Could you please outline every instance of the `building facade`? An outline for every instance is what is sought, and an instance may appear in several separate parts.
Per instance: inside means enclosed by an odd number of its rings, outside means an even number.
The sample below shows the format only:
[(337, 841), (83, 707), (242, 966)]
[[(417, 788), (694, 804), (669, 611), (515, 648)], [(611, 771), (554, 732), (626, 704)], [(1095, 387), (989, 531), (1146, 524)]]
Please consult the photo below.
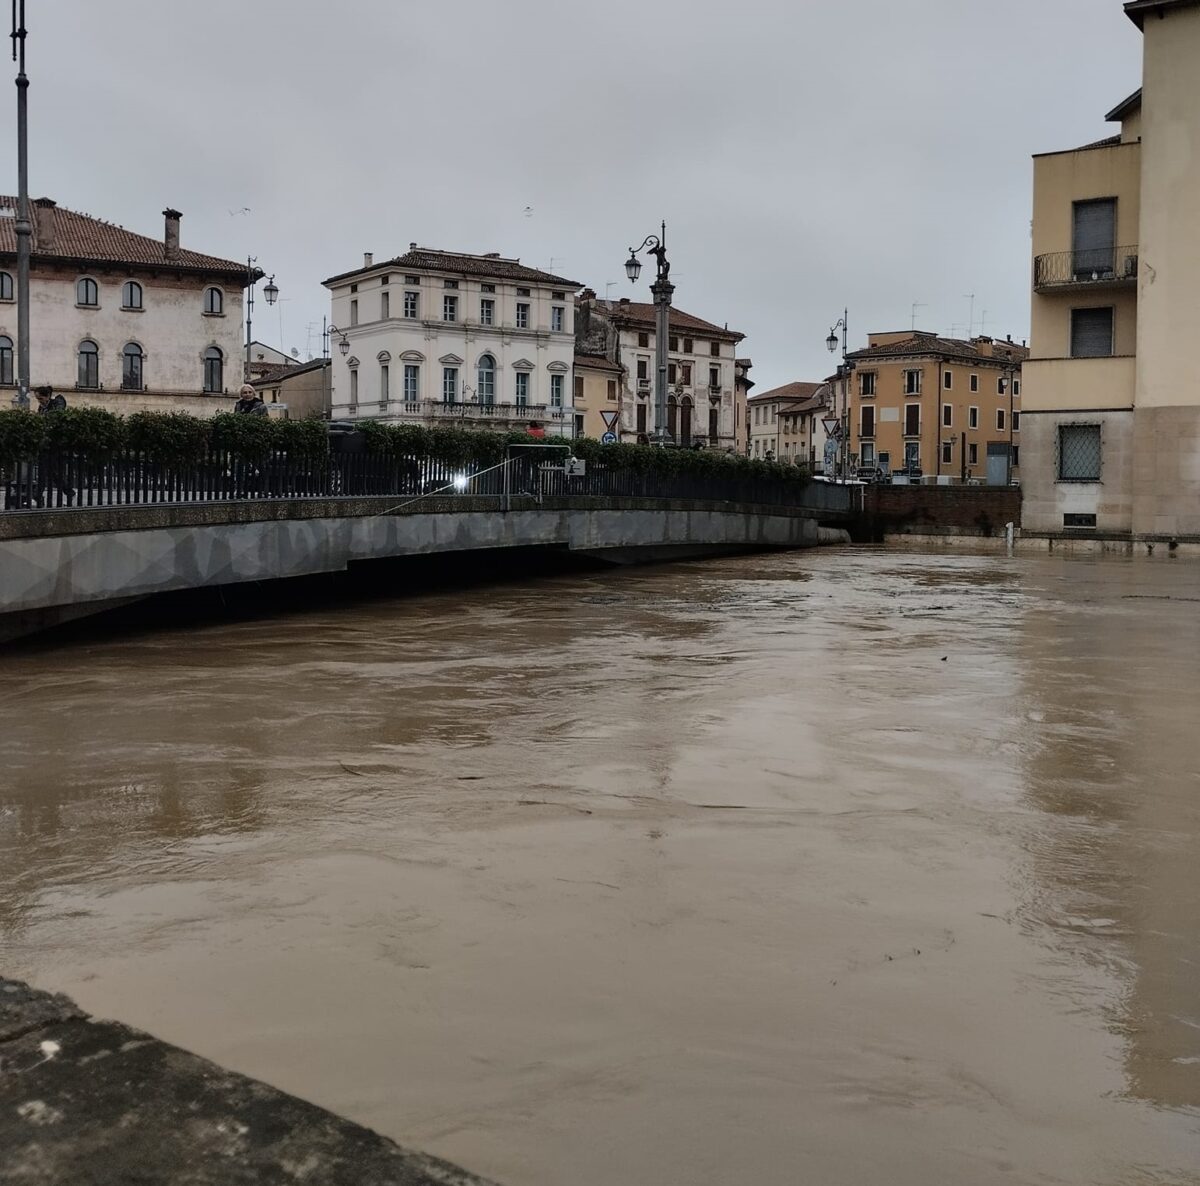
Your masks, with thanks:
[(266, 402), (271, 413), (287, 419), (330, 418), (331, 388), (330, 376), (332, 360), (321, 358), (305, 363), (283, 364), (252, 379), (252, 384)]
[(577, 354), (574, 359), (573, 382), (573, 398), (575, 422), (575, 435), (601, 440), (610, 433), (616, 436), (619, 430), (621, 395), (624, 384), (624, 372), (622, 366), (602, 355)]
[(795, 381), (750, 397), (747, 403), (749, 418), (749, 456), (755, 459), (794, 462), (807, 464), (809, 460), (807, 444), (800, 448), (806, 428), (802, 411), (813, 399), (823, 385), (813, 382)]
[(785, 462), (806, 465), (812, 473), (824, 473), (824, 444), (827, 434), (824, 421), (830, 414), (832, 389), (829, 381), (818, 384), (804, 384), (816, 388), (809, 397), (793, 400), (781, 409), (777, 458)]
[(1200, 537), (1200, 364), (1190, 340), (1200, 319), (1200, 224), (1195, 211), (1200, 177), (1200, 0), (1135, 0), (1123, 7), (1143, 34), (1143, 87), (1107, 114), (1120, 133), (1080, 148), (1034, 158), (1032, 355), (1026, 369), (1023, 530), (1034, 532), (1099, 531), (1144, 538)]
[[(734, 400), (737, 377), (735, 350), (745, 336), (672, 307), (670, 314), (668, 350), (668, 432), (681, 446), (698, 444), (730, 451), (736, 449), (737, 431)], [(578, 303), (580, 353), (600, 354), (621, 365), (624, 375), (620, 401), (619, 439), (626, 443), (647, 442), (654, 431), (655, 342), (655, 306), (623, 299), (615, 302), (597, 300), (591, 289), (584, 291)]]
[[(539, 424), (552, 436), (572, 436), (575, 427), (571, 383), (574, 352), (574, 294), (579, 284), (494, 254), (476, 255), (421, 248), (412, 243), (408, 252), (377, 265), (368, 253), (362, 266), (324, 281), (331, 294), (334, 350), (332, 413), (335, 418), (367, 418), (402, 423), (508, 430)], [(344, 338), (350, 348), (343, 354), (339, 345)]]
[(751, 391), (756, 382), (749, 377), (753, 364), (751, 358), (735, 358), (734, 398), (735, 452), (740, 456), (749, 456), (749, 416), (748, 402)]
[[(60, 206), (47, 197), (32, 202), (34, 219), (30, 282), (30, 369), (33, 386), (50, 383), (74, 406), (97, 406), (122, 414), (140, 410), (185, 411), (202, 417), (231, 408), (243, 379), (243, 296), (248, 277), (246, 265), (181, 248), (179, 211), (164, 210), (164, 236), (157, 240)], [(0, 388), (13, 390), (16, 377), (16, 241), (13, 216), (0, 217)], [(0, 210), (16, 211), (17, 198), (0, 196)]]
[(1019, 480), (1021, 460), (1021, 370), (1028, 351), (1024, 345), (982, 336), (963, 341), (920, 331), (870, 333), (867, 348), (850, 353), (848, 384), (844, 375), (833, 381), (835, 405), (839, 387), (848, 386), (847, 472), (852, 476), (860, 470), (907, 474), (931, 480), (970, 480), (1003, 485)]

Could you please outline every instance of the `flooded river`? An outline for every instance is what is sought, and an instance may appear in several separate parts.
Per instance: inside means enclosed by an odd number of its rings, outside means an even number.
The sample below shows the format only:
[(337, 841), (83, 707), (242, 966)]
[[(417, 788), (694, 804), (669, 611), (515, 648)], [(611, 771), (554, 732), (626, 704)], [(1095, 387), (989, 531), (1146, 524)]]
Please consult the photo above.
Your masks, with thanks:
[(0, 657), (0, 968), (323, 1105), (512, 1186), (1068, 1184), (1118, 1186), (1200, 1183), (1200, 567), (1189, 563), (845, 551), (734, 559), (422, 595)]

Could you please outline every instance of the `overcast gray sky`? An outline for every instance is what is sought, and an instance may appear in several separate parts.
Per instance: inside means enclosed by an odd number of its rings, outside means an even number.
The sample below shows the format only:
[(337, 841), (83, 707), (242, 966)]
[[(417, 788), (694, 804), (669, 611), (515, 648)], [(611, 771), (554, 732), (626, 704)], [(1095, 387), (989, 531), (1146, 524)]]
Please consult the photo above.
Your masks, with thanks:
[[(320, 319), (329, 307), (320, 280), (356, 265), (366, 249), (381, 259), (421, 245), (515, 256), (613, 294), (648, 300), (647, 269), (636, 289), (623, 276), (626, 251), (665, 219), (678, 306), (744, 333), (759, 389), (829, 371), (823, 340), (846, 304), (857, 344), (869, 330), (908, 328), (916, 300), (919, 327), (965, 334), (973, 291), (976, 331), (1027, 336), (1031, 155), (1109, 135), (1102, 115), (1140, 83), (1141, 38), (1115, 0), (614, 0), (588, 5), (539, 0), (28, 0), (32, 192), (145, 233), (160, 234), (163, 206), (182, 209), (184, 246), (237, 258), (253, 253), (276, 278), (284, 300), (271, 312), (260, 300), (254, 336), (305, 354), (319, 351)], [(16, 192), (12, 90), (4, 119), (7, 190)]]

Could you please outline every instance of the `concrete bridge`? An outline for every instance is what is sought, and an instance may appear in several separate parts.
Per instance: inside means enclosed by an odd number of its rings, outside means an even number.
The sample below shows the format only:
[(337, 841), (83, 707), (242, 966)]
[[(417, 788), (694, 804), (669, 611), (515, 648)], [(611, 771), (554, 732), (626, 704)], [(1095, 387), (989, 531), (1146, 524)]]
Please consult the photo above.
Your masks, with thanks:
[(368, 498), (298, 498), (20, 511), (0, 515), (0, 642), (158, 593), (337, 572), (374, 561), (441, 553), (477, 552), (484, 556), (515, 548), (558, 550), (612, 564), (640, 563), (744, 551), (804, 548), (843, 540), (851, 514), (848, 489), (815, 484), (796, 491), (796, 505), (743, 505), (717, 500), (596, 496), (523, 497), (501, 511), (493, 498), (458, 496), (397, 500), (396, 496)]

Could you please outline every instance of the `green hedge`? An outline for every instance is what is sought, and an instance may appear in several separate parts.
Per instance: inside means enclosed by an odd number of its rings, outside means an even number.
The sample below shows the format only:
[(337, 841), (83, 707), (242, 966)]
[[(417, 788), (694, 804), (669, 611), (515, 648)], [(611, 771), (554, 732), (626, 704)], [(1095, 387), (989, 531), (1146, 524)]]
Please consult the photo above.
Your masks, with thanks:
[[(161, 463), (183, 465), (198, 462), (215, 448), (255, 462), (278, 450), (307, 460), (324, 458), (330, 450), (326, 423), (319, 420), (280, 420), (225, 412), (206, 420), (181, 413), (138, 412), (124, 418), (100, 409), (78, 408), (42, 416), (17, 409), (0, 411), (0, 464), (33, 458), (44, 448), (53, 448), (99, 460), (125, 447)], [(603, 470), (675, 475), (762, 479), (802, 483), (809, 479), (806, 467), (733, 456), (717, 450), (663, 449), (629, 444), (602, 444), (588, 437), (569, 442), (576, 456)], [(378, 455), (432, 458), (453, 466), (472, 465), (482, 468), (501, 463), (508, 444), (560, 444), (523, 433), (494, 433), (483, 430), (387, 424), (367, 420), (357, 426), (366, 438), (368, 451)]]

